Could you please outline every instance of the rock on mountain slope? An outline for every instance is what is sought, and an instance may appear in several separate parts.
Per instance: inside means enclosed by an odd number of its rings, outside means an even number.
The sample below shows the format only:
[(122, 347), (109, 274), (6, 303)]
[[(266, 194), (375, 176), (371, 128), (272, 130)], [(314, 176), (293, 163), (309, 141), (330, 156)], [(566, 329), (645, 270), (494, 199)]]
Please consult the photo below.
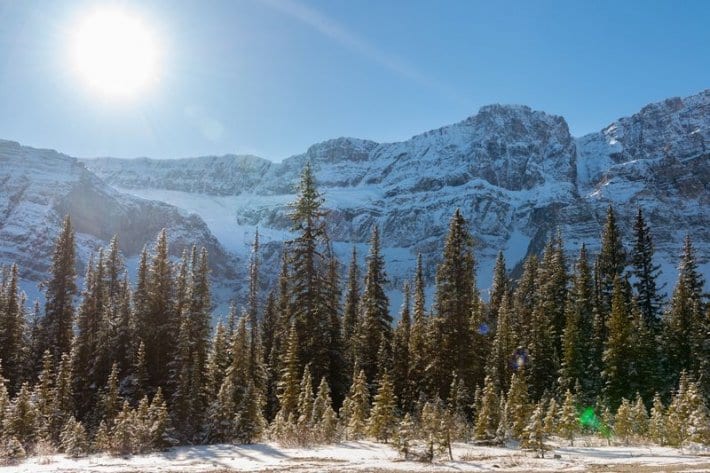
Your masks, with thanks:
[(118, 234), (123, 252), (130, 258), (136, 256), (146, 244), (151, 245), (161, 228), (167, 228), (173, 255), (177, 256), (194, 243), (207, 247), (212, 257), (214, 274), (221, 282), (235, 280), (234, 258), (227, 254), (200, 217), (162, 202), (146, 200), (118, 192), (89, 171), (76, 159), (52, 151), (29, 148), (10, 141), (0, 141), (0, 264), (18, 263), (26, 290), (32, 295), (36, 295), (36, 283), (46, 278), (54, 239), (58, 232), (65, 214), (71, 215), (77, 236), (79, 270), (82, 270), (91, 253), (106, 245), (114, 234)]
[(381, 227), (392, 288), (411, 275), (417, 252), (423, 253), (431, 279), (453, 209), (461, 208), (475, 236), (481, 286), (487, 288), (494, 256), (502, 248), (511, 267), (529, 253), (539, 251), (547, 238), (560, 228), (572, 253), (583, 241), (596, 250), (607, 204), (614, 202), (629, 242), (637, 206), (643, 207), (653, 228), (660, 262), (666, 271), (666, 280), (672, 283), (683, 236), (687, 232), (693, 234), (702, 268), (710, 273), (710, 201), (710, 163), (708, 145), (710, 138), (710, 90), (684, 99), (675, 98), (647, 106), (633, 116), (616, 121), (602, 131), (579, 138), (572, 137), (564, 119), (522, 106), (489, 105), (462, 122), (418, 135), (404, 142), (383, 144), (352, 138), (341, 138), (314, 145), (304, 153), (275, 164), (252, 156), (232, 156), (171, 160), (121, 160), (106, 158), (84, 160), (87, 168), (120, 191), (153, 200), (160, 200), (199, 215), (224, 247), (234, 254), (244, 255), (257, 225), (264, 241), (264, 274), (275, 274), (281, 242), (289, 237), (288, 204), (294, 197), (294, 185), (305, 162), (311, 160), (330, 212), (331, 234), (344, 262), (353, 242), (364, 248), (373, 223)]

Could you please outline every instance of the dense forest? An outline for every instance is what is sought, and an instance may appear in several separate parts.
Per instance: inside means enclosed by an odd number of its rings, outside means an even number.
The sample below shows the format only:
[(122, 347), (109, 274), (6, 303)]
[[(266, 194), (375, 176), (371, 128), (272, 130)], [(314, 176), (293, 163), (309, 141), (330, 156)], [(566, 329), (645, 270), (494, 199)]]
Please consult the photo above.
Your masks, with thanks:
[(306, 164), (290, 214), (294, 238), (285, 243), (278, 283), (266, 294), (260, 294), (259, 241), (256, 235), (248, 271), (248, 299), (213, 327), (207, 251), (194, 248), (175, 263), (169, 258), (167, 234), (161, 231), (153, 248), (142, 252), (135, 283), (129, 281), (117, 237), (88, 264), (81, 293), (76, 285), (74, 232), (68, 216), (55, 243), (44, 307), (29, 308), (18, 286), (18, 267), (3, 268), (0, 280), (0, 454), (8, 461), (57, 450), (76, 457), (92, 452), (135, 454), (179, 444), (273, 441), (304, 445), (365, 437), (394, 444), (404, 456), (428, 459), (449, 453), (452, 440), (499, 443), (518, 439), (523, 447), (544, 453), (546, 437), (557, 436), (573, 442), (577, 435), (599, 435), (618, 442), (640, 441), (677, 446), (710, 441), (710, 313), (689, 235), (680, 250), (677, 282), (668, 301), (659, 285), (651, 232), (639, 208), (633, 234), (624, 238), (609, 206), (599, 254), (591, 256), (583, 245), (575, 256), (566, 254), (561, 234), (551, 238), (541, 255), (528, 257), (518, 280), (511, 280), (502, 252), (498, 257), (487, 302), (482, 298), (475, 279), (476, 260), (470, 226), (457, 209), (453, 214), (436, 274), (434, 300), (427, 304), (421, 257), (412, 282), (404, 284), (402, 308), (394, 324), (385, 289), (388, 283), (378, 228), (373, 226), (366, 266), (360, 269), (354, 248), (346, 279), (328, 241), (328, 218), (310, 166)]

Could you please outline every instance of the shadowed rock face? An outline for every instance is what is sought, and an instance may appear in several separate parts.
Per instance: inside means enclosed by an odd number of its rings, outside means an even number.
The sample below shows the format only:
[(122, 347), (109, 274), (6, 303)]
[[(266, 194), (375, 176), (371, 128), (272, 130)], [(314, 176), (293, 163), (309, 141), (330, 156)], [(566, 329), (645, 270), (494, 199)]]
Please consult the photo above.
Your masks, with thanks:
[[(330, 232), (342, 261), (346, 261), (350, 243), (367, 243), (372, 225), (380, 225), (392, 287), (411, 276), (416, 254), (421, 251), (432, 277), (452, 212), (460, 207), (475, 234), (482, 286), (487, 287), (490, 268), (498, 249), (503, 249), (511, 267), (529, 252), (538, 252), (553, 232), (561, 231), (571, 252), (584, 242), (595, 252), (607, 205), (613, 202), (629, 243), (636, 208), (641, 205), (654, 232), (659, 262), (675, 266), (685, 232), (693, 233), (701, 264), (710, 260), (710, 90), (684, 99), (675, 98), (647, 106), (633, 116), (617, 120), (599, 132), (579, 138), (572, 137), (564, 119), (522, 106), (488, 105), (466, 120), (395, 143), (381, 143), (353, 138), (339, 138), (311, 146), (307, 151), (276, 164), (253, 156), (232, 156), (171, 160), (126, 160), (102, 158), (83, 161), (90, 172), (71, 158), (53, 153), (57, 168), (46, 173), (73, 176), (71, 182), (53, 183), (47, 196), (50, 220), (69, 210), (80, 229), (100, 243), (116, 231), (122, 235), (126, 253), (133, 254), (163, 226), (171, 228), (176, 250), (194, 240), (207, 242), (216, 265), (231, 259), (222, 249), (244, 258), (249, 247), (231, 238), (231, 227), (247, 235), (260, 228), (264, 245), (263, 275), (276, 275), (281, 241), (289, 237), (288, 206), (304, 164), (310, 160), (330, 211)], [(8, 222), (5, 209), (19, 202), (27, 207), (45, 191), (39, 169), (51, 162), (46, 156), (21, 175), (0, 172), (0, 179), (13, 183), (0, 191), (0, 218)], [(29, 261), (35, 246), (21, 247), (17, 243), (11, 251)], [(43, 210), (26, 221), (35, 228), (47, 219)], [(47, 152), (12, 146), (36, 157)], [(0, 229), (0, 238), (12, 237), (5, 222)], [(160, 200), (164, 203), (127, 197), (126, 193)], [(201, 219), (168, 204), (199, 214)], [(2, 249), (2, 261), (13, 255)], [(5, 144), (0, 159), (9, 155)], [(246, 271), (237, 266), (238, 278)], [(56, 228), (54, 219), (47, 228)]]
[(23, 278), (32, 281), (45, 279), (48, 271), (53, 243), (65, 215), (71, 215), (77, 235), (79, 269), (81, 272), (91, 253), (106, 245), (113, 235), (118, 234), (122, 251), (129, 257), (136, 256), (145, 245), (151, 246), (160, 230), (166, 227), (170, 239), (172, 256), (179, 256), (183, 249), (189, 249), (193, 243), (206, 247), (210, 253), (215, 276), (226, 280), (235, 279), (234, 257), (226, 253), (199, 216), (189, 214), (166, 203), (145, 200), (117, 192), (88, 170), (77, 160), (53, 151), (28, 148), (13, 142), (0, 141), (0, 258), (2, 264), (16, 262), (21, 269)]

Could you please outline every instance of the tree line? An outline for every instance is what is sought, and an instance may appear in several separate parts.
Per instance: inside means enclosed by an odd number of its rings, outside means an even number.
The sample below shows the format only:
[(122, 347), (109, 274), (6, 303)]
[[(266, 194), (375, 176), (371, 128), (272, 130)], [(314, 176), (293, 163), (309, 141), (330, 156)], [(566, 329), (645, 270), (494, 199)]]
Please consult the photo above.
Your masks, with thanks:
[(403, 303), (395, 325), (389, 310), (386, 270), (377, 226), (373, 227), (365, 268), (360, 268), (354, 247), (345, 282), (328, 236), (327, 214), (310, 165), (305, 166), (290, 214), (294, 239), (285, 242), (277, 284), (263, 298), (259, 291), (260, 251), (258, 232), (251, 251), (247, 296), (240, 314), (233, 306), (228, 317), (212, 327), (208, 252), (194, 247), (175, 263), (169, 259), (167, 234), (162, 230), (153, 248), (141, 252), (135, 285), (129, 280), (117, 237), (90, 259), (79, 298), (76, 284), (74, 231), (68, 216), (55, 243), (43, 310), (37, 302), (31, 310), (18, 286), (18, 267), (3, 268), (0, 280), (0, 455), (13, 460), (37, 452), (60, 450), (76, 456), (95, 450), (127, 455), (180, 444), (237, 442), (250, 443), (265, 438), (300, 444), (371, 437), (384, 442), (393, 441), (405, 456), (413, 455), (413, 440), (424, 449), (416, 454), (427, 459), (451, 450), (451, 442), (458, 439), (497, 442), (513, 439), (542, 452), (546, 436), (558, 435), (570, 440), (583, 431), (624, 439), (643, 438), (662, 443), (710, 442), (710, 313), (690, 236), (684, 240), (676, 284), (668, 301), (659, 285), (651, 231), (639, 208), (632, 238), (625, 244), (612, 207), (608, 209), (598, 255), (590, 255), (583, 244), (573, 260), (566, 254), (560, 233), (551, 238), (540, 256), (529, 255), (517, 280), (511, 279), (502, 251), (497, 258), (487, 302), (477, 288), (473, 237), (459, 209), (453, 213), (436, 273), (434, 300), (427, 305), (423, 260), (419, 255), (413, 280), (402, 285)]

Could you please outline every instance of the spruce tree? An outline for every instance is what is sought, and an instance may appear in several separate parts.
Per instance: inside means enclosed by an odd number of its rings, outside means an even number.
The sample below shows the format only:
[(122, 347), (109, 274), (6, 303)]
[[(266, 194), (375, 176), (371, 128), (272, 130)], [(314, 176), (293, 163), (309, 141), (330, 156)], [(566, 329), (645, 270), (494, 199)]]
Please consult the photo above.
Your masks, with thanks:
[(481, 399), (480, 406), (477, 410), (477, 416), (474, 429), (474, 435), (477, 440), (491, 440), (495, 438), (500, 416), (498, 391), (491, 377), (487, 375), (485, 382)]
[(631, 361), (631, 347), (632, 329), (623, 280), (617, 276), (614, 283), (611, 311), (607, 326), (608, 337), (603, 356), (604, 366), (603, 376), (604, 384), (604, 394), (612, 407), (617, 407), (623, 398), (628, 397), (630, 388), (628, 381), (630, 375)]
[[(278, 373), (275, 368), (275, 363), (272, 362), (272, 357), (277, 355), (274, 351), (276, 346), (277, 331), (279, 330), (278, 317), (276, 310), (276, 301), (273, 291), (268, 295), (264, 310), (263, 318), (260, 328), (261, 332), (260, 336), (262, 347), (262, 363), (265, 378), (264, 382), (265, 410), (265, 417), (267, 421), (273, 420), (277, 410), (277, 381)], [(215, 368), (213, 360), (218, 339), (216, 332), (212, 346), (212, 350), (208, 364), (208, 373), (212, 372)]]
[(329, 386), (326, 379), (322, 378), (318, 388), (317, 394), (313, 404), (312, 419), (315, 434), (317, 435), (320, 442), (329, 443), (335, 440), (337, 424), (337, 417), (333, 409)]
[(4, 436), (15, 437), (22, 444), (25, 449), (34, 444), (37, 434), (38, 418), (39, 414), (32, 400), (30, 385), (26, 382), (21, 386), (19, 391), (6, 413), (3, 425), (3, 430)]
[(52, 395), (51, 408), (50, 434), (55, 441), (59, 438), (60, 430), (75, 411), (74, 396), (73, 396), (71, 372), (72, 372), (71, 357), (65, 353), (62, 356), (58, 369)]
[(423, 271), (422, 256), (418, 253), (417, 260), (414, 287), (413, 314), (413, 320), (410, 332), (408, 353), (410, 357), (409, 368), (407, 393), (405, 399), (410, 400), (414, 402), (418, 399), (420, 391), (425, 382), (425, 377), (426, 367), (429, 362), (427, 350), (427, 341), (429, 329), (429, 323), (425, 308), (426, 303), (425, 298), (425, 284)]
[(564, 389), (571, 389), (579, 380), (582, 392), (577, 394), (589, 400), (598, 393), (593, 392), (594, 381), (589, 379), (591, 371), (589, 366), (593, 363), (592, 352), (592, 339), (594, 315), (593, 300), (593, 283), (585, 245), (583, 244), (580, 250), (566, 306), (565, 327), (562, 336), (562, 361), (560, 371), (560, 386)]
[(658, 291), (657, 280), (661, 273), (660, 265), (654, 264), (654, 247), (650, 230), (644, 219), (642, 211), (639, 207), (634, 228), (634, 244), (631, 257), (632, 268), (631, 272), (635, 280), (633, 285), (636, 291), (636, 295), (644, 321), (650, 329), (655, 330), (658, 325), (662, 303), (662, 298)]
[(25, 363), (23, 357), (24, 338), (26, 326), (21, 294), (18, 286), (19, 280), (17, 265), (13, 264), (10, 269), (9, 280), (0, 285), (0, 358), (3, 362), (4, 368), (4, 374), (9, 380), (9, 390), (14, 393), (19, 386), (21, 376)]
[[(623, 245), (620, 230), (617, 225), (615, 213), (611, 203), (607, 209), (606, 220), (602, 233), (601, 249), (597, 259), (598, 267), (598, 281), (600, 296), (600, 310), (603, 316), (611, 312), (613, 287), (615, 278), (622, 276), (626, 265), (626, 252)], [(601, 338), (606, 341), (606, 335)]]
[(391, 439), (395, 431), (397, 421), (396, 414), (397, 399), (394, 393), (394, 387), (386, 371), (378, 380), (378, 390), (375, 396), (370, 416), (368, 420), (367, 430), (369, 435), (375, 438), (379, 441), (386, 443)]
[[(140, 278), (137, 291), (136, 312), (138, 331), (145, 343), (146, 353), (146, 365), (149, 377), (150, 392), (160, 386), (166, 386), (168, 382), (168, 373), (165, 368), (172, 359), (174, 349), (177, 344), (177, 339), (179, 327), (179, 315), (174, 310), (174, 283), (171, 264), (168, 253), (168, 244), (166, 231), (162, 230), (159, 234), (154, 249), (154, 253), (147, 269), (145, 287), (141, 289)], [(145, 301), (140, 300), (144, 297)]]
[(110, 425), (117, 415), (121, 404), (121, 398), (119, 390), (118, 368), (116, 364), (114, 364), (105, 386), (100, 396), (100, 418)]
[(329, 374), (330, 359), (327, 344), (322, 343), (329, 338), (330, 319), (328, 309), (327, 263), (325, 256), (328, 240), (324, 218), (326, 213), (322, 207), (324, 200), (316, 187), (314, 174), (310, 162), (305, 166), (301, 175), (296, 201), (292, 203), (290, 216), (292, 224), (291, 230), (296, 234), (295, 238), (287, 243), (291, 270), (291, 316), (295, 319), (299, 342), (299, 371), (309, 363), (313, 374), (318, 379)]
[(86, 431), (82, 423), (77, 421), (73, 416), (68, 420), (63, 429), (60, 436), (60, 443), (62, 451), (68, 456), (74, 458), (85, 456), (88, 454), (89, 447), (87, 435)]
[(372, 383), (376, 379), (379, 361), (377, 356), (382, 339), (389, 343), (392, 337), (391, 317), (389, 313), (389, 300), (385, 293), (385, 285), (388, 281), (385, 272), (384, 258), (381, 254), (379, 232), (377, 226), (373, 226), (370, 244), (370, 252), (367, 259), (367, 270), (365, 278), (365, 284), (361, 302), (362, 311), (360, 324), (358, 332), (358, 346), (356, 360), (360, 368), (364, 370), (368, 383)]
[(360, 370), (354, 379), (343, 407), (348, 412), (347, 419), (343, 419), (347, 422), (347, 430), (348, 436), (352, 439), (359, 439), (366, 433), (366, 424), (369, 414), (369, 391), (364, 370)]
[(631, 412), (633, 420), (633, 424), (632, 429), (635, 434), (640, 437), (646, 435), (649, 425), (649, 417), (641, 395), (637, 392), (635, 401), (632, 407), (632, 411)]
[(264, 431), (266, 426), (266, 422), (261, 411), (261, 402), (259, 392), (255, 389), (253, 381), (249, 381), (245, 389), (240, 405), (238, 406), (234, 421), (234, 436), (236, 441), (242, 444), (252, 444), (260, 438)]
[(493, 382), (497, 386), (499, 390), (507, 391), (509, 386), (509, 381), (514, 369), (513, 359), (517, 344), (517, 338), (512, 321), (513, 317), (509, 294), (505, 293), (501, 300), (498, 312), (496, 331), (489, 359), (487, 365), (487, 371)]
[(493, 277), (490, 290), (489, 305), (488, 303), (489, 313), (489, 320), (495, 320), (498, 316), (498, 312), (500, 308), (503, 297), (509, 292), (510, 287), (510, 283), (508, 279), (505, 258), (503, 252), (499, 250), (493, 269)]
[(77, 411), (80, 415), (80, 419), (85, 419), (85, 414), (93, 411), (96, 398), (96, 390), (106, 378), (107, 373), (102, 370), (98, 363), (107, 347), (100, 345), (103, 337), (107, 334), (109, 327), (104, 318), (104, 310), (107, 302), (104, 284), (104, 275), (103, 252), (100, 251), (95, 265), (93, 258), (89, 261), (84, 281), (83, 298), (78, 310), (77, 319), (77, 332), (73, 345), (73, 386)]
[(355, 246), (353, 246), (349, 269), (344, 307), (342, 329), (342, 334), (347, 372), (351, 374), (354, 368), (357, 345), (356, 335), (360, 321), (360, 271), (357, 259), (357, 251)]
[(522, 275), (518, 281), (513, 294), (516, 333), (518, 333), (520, 338), (520, 343), (524, 346), (529, 345), (529, 336), (534, 310), (537, 305), (537, 299), (539, 294), (538, 287), (538, 259), (536, 255), (532, 254), (527, 257), (524, 262)]
[(627, 446), (629, 442), (629, 439), (633, 432), (633, 425), (634, 421), (630, 403), (626, 398), (622, 398), (614, 419), (614, 431), (616, 436)]
[(395, 395), (399, 401), (399, 407), (405, 411), (409, 411), (414, 401), (409, 395), (409, 384), (410, 354), (409, 350), (410, 344), (411, 323), (410, 310), (410, 294), (409, 285), (406, 281), (403, 288), (403, 301), (399, 319), (394, 335), (392, 351), (392, 380)]
[(574, 439), (580, 428), (580, 423), (578, 419), (578, 416), (575, 397), (571, 390), (566, 389), (564, 400), (560, 409), (558, 427), (559, 434), (570, 442), (570, 446), (574, 446)]
[(530, 411), (528, 387), (524, 369), (521, 369), (512, 374), (509, 391), (507, 397), (505, 408), (510, 426), (511, 436), (515, 439), (522, 439), (529, 415)]
[(442, 399), (447, 396), (453, 372), (468, 385), (472, 385), (474, 369), (472, 365), (472, 343), (469, 325), (475, 288), (475, 262), (472, 249), (473, 241), (466, 222), (458, 208), (450, 220), (449, 231), (444, 246), (442, 261), (437, 270), (436, 285), (436, 296), (434, 310), (437, 321), (436, 328), (442, 332), (439, 334), (441, 345), (435, 350), (432, 362), (435, 371), (433, 380), (435, 391)]
[(312, 420), (314, 397), (314, 393), (311, 374), (309, 365), (308, 364), (304, 370), (299, 389), (298, 408), (299, 417), (298, 418), (298, 425), (304, 431), (309, 429), (312, 425)]
[(69, 353), (71, 349), (73, 317), (74, 313), (73, 300), (77, 290), (75, 279), (75, 239), (74, 232), (69, 215), (64, 220), (62, 228), (55, 242), (50, 270), (50, 279), (47, 284), (46, 291), (45, 315), (41, 323), (40, 340), (37, 347), (39, 355), (48, 349), (57, 363), (63, 353)]
[(278, 385), (278, 399), (280, 408), (279, 414), (283, 420), (293, 417), (298, 416), (298, 405), (300, 389), (299, 384), (300, 377), (298, 351), (299, 341), (297, 332), (294, 323), (291, 328), (287, 344), (287, 350), (281, 363), (283, 367)]
[(544, 442), (546, 437), (545, 433), (544, 420), (545, 415), (542, 401), (535, 406), (524, 432), (522, 445), (526, 448), (530, 449), (536, 452), (540, 457), (544, 458), (544, 454), (547, 448)]
[(660, 395), (657, 393), (654, 395), (648, 427), (648, 438), (652, 441), (660, 445), (665, 445), (666, 431), (665, 409)]

